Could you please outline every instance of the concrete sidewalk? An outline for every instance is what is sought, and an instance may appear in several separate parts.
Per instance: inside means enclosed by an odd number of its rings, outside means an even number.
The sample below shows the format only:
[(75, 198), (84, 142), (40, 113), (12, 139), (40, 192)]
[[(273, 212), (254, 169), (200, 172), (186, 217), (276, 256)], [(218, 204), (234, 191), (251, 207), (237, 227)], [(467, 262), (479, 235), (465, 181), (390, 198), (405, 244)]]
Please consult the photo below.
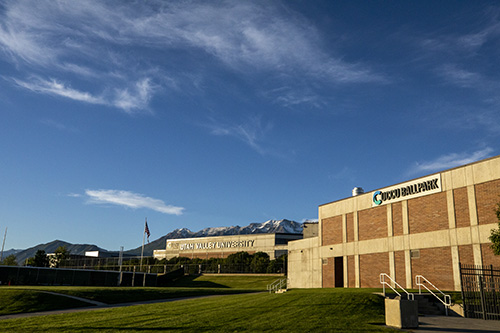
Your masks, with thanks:
[(406, 331), (413, 332), (438, 333), (448, 332), (457, 333), (459, 332), (464, 333), (496, 333), (500, 332), (500, 321), (496, 320), (486, 320), (447, 316), (419, 316), (419, 328)]

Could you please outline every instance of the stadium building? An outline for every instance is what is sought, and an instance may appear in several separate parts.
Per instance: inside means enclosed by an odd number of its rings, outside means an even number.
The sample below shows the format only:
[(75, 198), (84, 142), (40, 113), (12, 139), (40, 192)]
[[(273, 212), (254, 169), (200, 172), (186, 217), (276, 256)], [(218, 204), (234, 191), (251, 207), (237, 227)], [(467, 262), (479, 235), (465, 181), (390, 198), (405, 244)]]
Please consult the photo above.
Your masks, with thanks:
[(383, 188), (367, 193), (353, 193), (352, 197), (319, 206), (319, 217), (318, 236), (288, 243), (288, 266), (289, 288), (380, 287), (379, 273), (387, 273), (405, 288), (415, 288), (415, 275), (422, 275), (439, 288), (445, 290), (460, 290), (460, 272), (459, 263), (500, 266), (500, 256), (494, 256), (488, 239), (491, 230), (498, 227), (498, 220), (495, 211), (500, 200), (500, 156), (492, 158)]
[(268, 254), (271, 260), (275, 259), (284, 254), (288, 254), (288, 241), (302, 239), (302, 234), (290, 234), (278, 233), (272, 234), (263, 233), (259, 234), (247, 234), (224, 236), (202, 237), (178, 239), (170, 239), (166, 241), (166, 250), (154, 250), (153, 256), (158, 259), (170, 259), (176, 257), (201, 258), (201, 259), (218, 258), (225, 258), (231, 254), (243, 251), (247, 252), (251, 254), (258, 252), (264, 252)]

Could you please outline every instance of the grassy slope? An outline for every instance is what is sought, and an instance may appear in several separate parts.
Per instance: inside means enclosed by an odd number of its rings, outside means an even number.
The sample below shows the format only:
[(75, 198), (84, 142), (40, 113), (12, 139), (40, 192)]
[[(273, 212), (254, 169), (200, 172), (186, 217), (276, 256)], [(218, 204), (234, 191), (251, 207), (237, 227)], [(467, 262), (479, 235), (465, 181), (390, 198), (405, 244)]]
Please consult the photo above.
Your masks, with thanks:
[(187, 297), (211, 295), (223, 295), (241, 293), (255, 292), (255, 290), (251, 290), (224, 288), (173, 288), (143, 287), (56, 287), (36, 287), (37, 290), (44, 290), (83, 298), (97, 301), (109, 304), (113, 304), (135, 302), (151, 300), (167, 299)]
[(165, 288), (141, 287), (66, 287), (52, 286), (48, 287), (38, 286), (0, 287), (0, 315), (28, 312), (44, 311), (70, 308), (84, 306), (89, 306), (89, 304), (59, 296), (45, 294), (38, 291), (47, 291), (75, 296), (111, 304), (163, 299), (210, 295), (220, 295), (261, 291), (266, 290), (266, 285), (276, 280), (274, 276), (202, 276), (198, 277), (186, 277), (180, 280), (172, 287)]
[(319, 290), (293, 290), (283, 294), (273, 294), (263, 293), (226, 296), (157, 304), (143, 305), (62, 315), (0, 321), (0, 331), (49, 331), (53, 332), (78, 331), (156, 331), (160, 330), (203, 331), (278, 331), (287, 332), (328, 331), (358, 332), (375, 331), (392, 331), (380, 325), (384, 324), (384, 307), (382, 298), (372, 294), (370, 290), (321, 289)]
[(32, 290), (10, 289), (0, 288), (0, 315), (30, 312), (45, 311), (60, 309), (73, 308), (89, 306), (89, 304), (87, 303), (61, 296), (53, 295)]
[(242, 289), (263, 290), (267, 290), (267, 285), (283, 277), (277, 276), (249, 276), (227, 275), (201, 275), (203, 276), (195, 277), (187, 276), (176, 281), (172, 286), (179, 287), (211, 287), (234, 288)]

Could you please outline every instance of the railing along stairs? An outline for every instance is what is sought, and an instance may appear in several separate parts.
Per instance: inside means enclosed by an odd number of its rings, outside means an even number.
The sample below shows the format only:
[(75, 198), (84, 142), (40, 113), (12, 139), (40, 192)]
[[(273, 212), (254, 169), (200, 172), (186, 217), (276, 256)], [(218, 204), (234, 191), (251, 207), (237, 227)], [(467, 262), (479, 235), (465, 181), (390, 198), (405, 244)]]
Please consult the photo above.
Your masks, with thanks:
[(396, 286), (400, 289), (406, 293), (408, 301), (409, 300), (414, 300), (414, 296), (413, 293), (410, 293), (407, 291), (400, 285), (387, 274), (385, 273), (381, 273), (380, 276), (380, 282), (383, 286), (383, 293), (384, 297), (386, 296), (385, 287), (386, 285), (394, 291), (397, 295), (401, 297), (401, 293), (400, 293), (388, 282), (385, 280), (387, 279)]
[(267, 289), (269, 292), (270, 293), (274, 292), (275, 293), (282, 293), (287, 291), (287, 278), (280, 278), (271, 283), (272, 284), (267, 285)]
[[(445, 308), (445, 313), (447, 317), (448, 313), (448, 310), (451, 305), (451, 299), (450, 295), (446, 295), (423, 276), (418, 274), (415, 278), (416, 285), (418, 285), (419, 289), (419, 294), (421, 294), (421, 287), (423, 287), (431, 294), (435, 297), (443, 304)], [(443, 300), (426, 286), (426, 283), (433, 287), (433, 288), (443, 296)]]

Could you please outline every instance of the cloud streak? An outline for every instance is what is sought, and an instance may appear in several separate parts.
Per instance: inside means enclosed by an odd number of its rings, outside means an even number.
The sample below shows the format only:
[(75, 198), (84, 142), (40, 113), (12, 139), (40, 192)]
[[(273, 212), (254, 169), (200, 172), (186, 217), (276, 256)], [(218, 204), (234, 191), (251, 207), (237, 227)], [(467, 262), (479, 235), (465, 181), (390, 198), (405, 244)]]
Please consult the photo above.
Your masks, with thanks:
[(98, 190), (92, 190), (88, 189), (84, 191), (88, 198), (88, 202), (92, 204), (110, 204), (122, 206), (134, 209), (144, 208), (153, 210), (161, 213), (175, 215), (182, 215), (185, 208), (171, 205), (167, 205), (161, 200), (128, 191), (118, 190), (106, 190), (102, 189)]
[(14, 78), (11, 79), (20, 87), (39, 93), (62, 97), (77, 101), (85, 102), (91, 104), (111, 106), (121, 109), (130, 114), (139, 109), (146, 109), (154, 89), (149, 79), (144, 79), (136, 83), (129, 88), (115, 89), (114, 93), (98, 96), (85, 92), (74, 89), (64, 83), (54, 79), (47, 80), (37, 77), (35, 77), (28, 81), (25, 81)]
[(233, 137), (243, 142), (262, 155), (270, 153), (270, 151), (262, 146), (261, 141), (265, 135), (272, 127), (271, 123), (263, 124), (260, 117), (252, 117), (246, 122), (239, 124), (224, 124), (211, 119), (211, 124), (207, 125), (210, 129), (212, 134), (218, 136), (228, 136)]
[[(377, 83), (386, 81), (385, 77), (365, 64), (348, 62), (340, 56), (326, 51), (322, 45), (322, 37), (312, 24), (296, 13), (283, 9), (279, 3), (260, 3), (240, 1), (204, 2), (191, 1), (183, 2), (140, 2), (134, 3), (89, 1), (68, 3), (58, 2), (21, 1), (5, 3), (0, 11), (0, 50), (29, 74), (24, 77), (35, 75), (42, 77), (36, 86), (25, 82), (19, 86), (33, 91), (70, 98), (85, 103), (109, 105), (126, 111), (147, 109), (149, 102), (156, 91), (152, 82), (162, 82), (165, 71), (174, 71), (178, 74), (197, 70), (173, 65), (164, 60), (154, 58), (149, 54), (158, 52), (190, 56), (194, 53), (211, 57), (228, 71), (253, 75), (256, 71), (262, 74), (305, 80), (321, 80), (330, 84)], [(287, 104), (317, 102), (311, 97), (291, 101), (288, 94), (275, 100)], [(83, 91), (80, 80), (92, 80), (98, 93), (91, 94)], [(73, 76), (67, 85), (61, 86), (60, 81), (51, 78)], [(106, 89), (116, 92), (114, 98), (106, 97)], [(145, 79), (144, 73), (156, 73)], [(158, 65), (163, 69), (158, 72), (154, 68)]]
[(414, 167), (410, 170), (409, 174), (416, 174), (424, 172), (430, 173), (468, 164), (485, 158), (489, 157), (493, 150), (492, 148), (488, 147), (481, 150), (471, 153), (452, 153), (438, 157), (437, 159), (431, 161), (421, 162), (417, 162)]

